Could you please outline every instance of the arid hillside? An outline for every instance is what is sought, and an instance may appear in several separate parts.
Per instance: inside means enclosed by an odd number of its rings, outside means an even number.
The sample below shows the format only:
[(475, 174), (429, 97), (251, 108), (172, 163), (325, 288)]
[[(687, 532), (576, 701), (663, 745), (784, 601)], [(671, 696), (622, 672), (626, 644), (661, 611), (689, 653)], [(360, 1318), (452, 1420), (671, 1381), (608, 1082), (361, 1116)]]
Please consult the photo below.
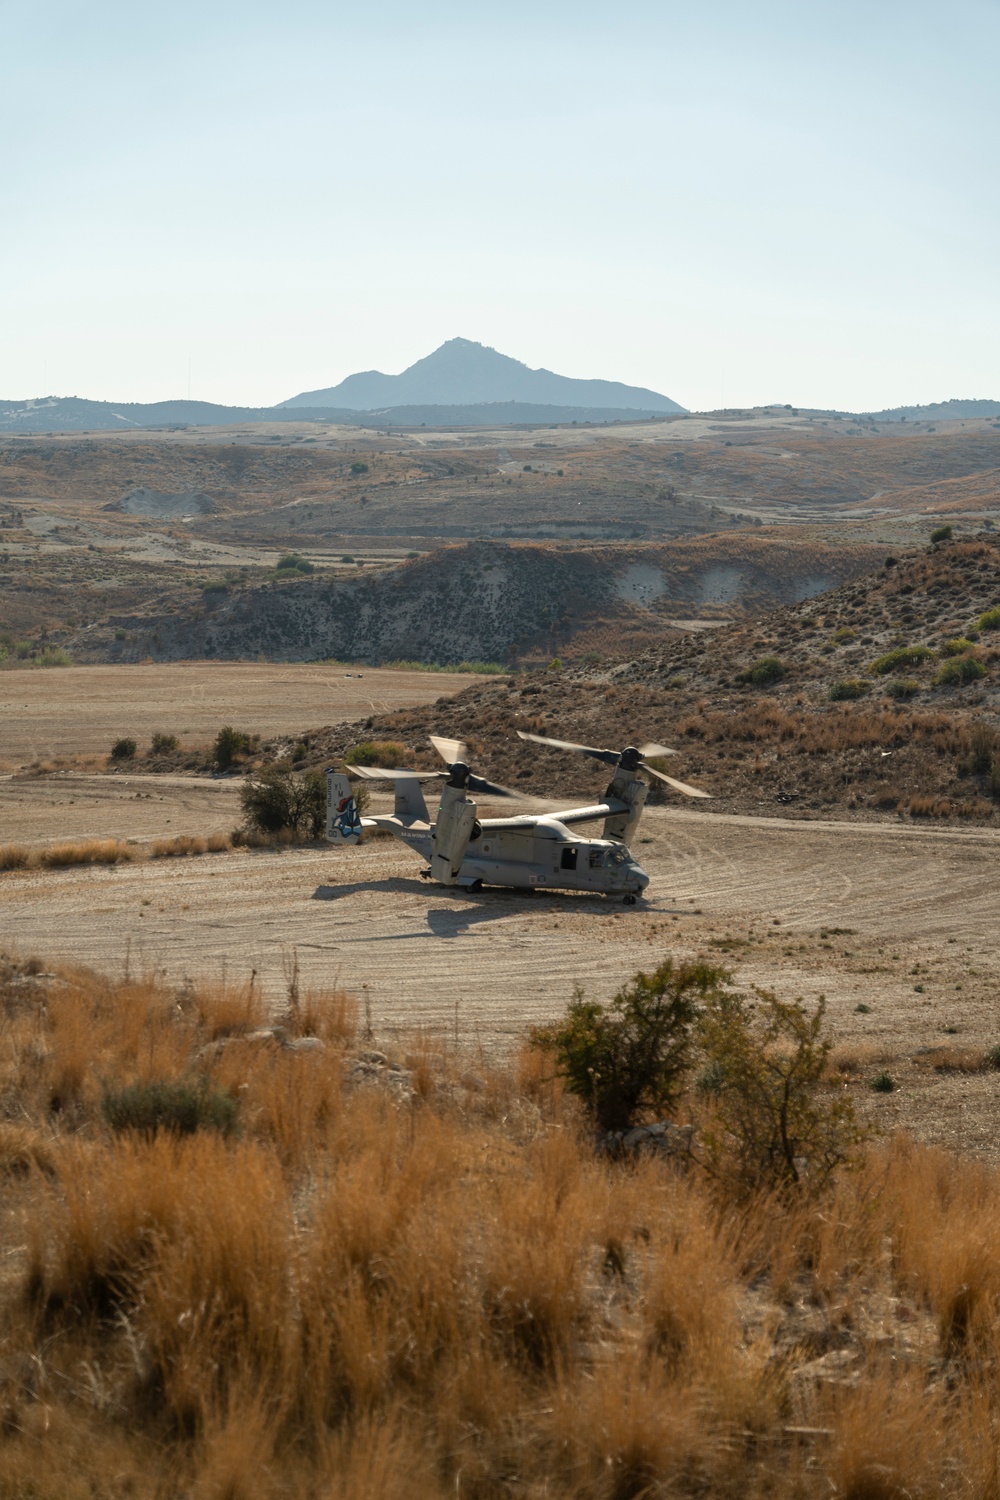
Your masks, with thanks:
[(468, 739), (481, 769), (502, 781), (545, 795), (600, 792), (607, 772), (590, 762), (517, 740), (517, 728), (593, 745), (619, 747), (651, 738), (681, 752), (668, 769), (713, 794), (708, 810), (816, 816), (830, 807), (856, 817), (906, 816), (989, 820), (1000, 801), (1000, 545), (987, 539), (931, 547), (815, 598), (721, 630), (675, 636), (634, 659), (605, 668), (524, 674), (475, 686), (451, 701), (309, 735), (312, 757), (327, 761), (360, 739), (393, 739), (409, 747), (416, 764), (434, 764), (425, 740), (431, 730)]
[(781, 602), (810, 597), (879, 565), (885, 551), (865, 543), (836, 547), (784, 533), (775, 536), (756, 531), (694, 538), (657, 546), (558, 547), (485, 541), (438, 549), (389, 569), (352, 576), (295, 576), (261, 585), (238, 578), (212, 591), (160, 600), (157, 609), (111, 609), (100, 622), (59, 637), (79, 660), (189, 659), (193, 658), (306, 660), (330, 657), (371, 663), (407, 659), (446, 663), (583, 656), (616, 658), (661, 640), (674, 619), (712, 619), (751, 615)]

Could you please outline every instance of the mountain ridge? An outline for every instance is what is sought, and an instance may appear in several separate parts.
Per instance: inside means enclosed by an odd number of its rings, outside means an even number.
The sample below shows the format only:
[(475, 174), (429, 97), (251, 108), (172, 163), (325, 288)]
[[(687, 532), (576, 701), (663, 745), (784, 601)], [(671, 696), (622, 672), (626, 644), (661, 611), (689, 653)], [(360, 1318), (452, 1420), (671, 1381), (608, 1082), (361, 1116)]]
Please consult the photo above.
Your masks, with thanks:
[(352, 374), (335, 386), (298, 394), (279, 405), (281, 409), (335, 405), (362, 410), (411, 405), (475, 405), (487, 403), (512, 402), (566, 406), (644, 409), (668, 413), (682, 413), (686, 408), (657, 392), (612, 381), (579, 379), (560, 375), (543, 368), (536, 369), (480, 343), (455, 337), (395, 376), (371, 370)]

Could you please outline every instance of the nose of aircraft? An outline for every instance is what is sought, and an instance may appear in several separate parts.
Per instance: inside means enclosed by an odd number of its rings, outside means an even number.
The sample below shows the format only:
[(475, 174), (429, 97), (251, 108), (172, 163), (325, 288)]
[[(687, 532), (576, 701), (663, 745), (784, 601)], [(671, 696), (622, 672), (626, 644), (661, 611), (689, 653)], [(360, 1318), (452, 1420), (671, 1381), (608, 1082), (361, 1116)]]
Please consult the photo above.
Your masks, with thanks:
[(650, 883), (650, 876), (636, 864), (633, 864), (631, 874), (636, 885), (640, 891), (644, 891)]

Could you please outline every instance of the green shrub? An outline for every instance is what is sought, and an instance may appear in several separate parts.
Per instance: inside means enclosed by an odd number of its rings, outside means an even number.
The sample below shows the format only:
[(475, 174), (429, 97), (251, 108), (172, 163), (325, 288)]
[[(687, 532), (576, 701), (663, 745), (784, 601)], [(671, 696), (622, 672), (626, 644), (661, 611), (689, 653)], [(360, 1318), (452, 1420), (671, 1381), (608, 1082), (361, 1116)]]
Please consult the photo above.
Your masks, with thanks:
[(357, 476), (369, 472), (369, 468), (368, 464), (362, 461), (356, 461), (351, 463), (350, 470), (351, 474)]
[(369, 766), (378, 766), (391, 769), (400, 767), (405, 764), (407, 757), (406, 748), (398, 742), (386, 741), (364, 741), (350, 748), (345, 754), (343, 758), (346, 765)]
[(773, 656), (763, 656), (747, 671), (741, 674), (739, 680), (757, 685), (764, 685), (776, 682), (784, 678), (787, 671), (785, 664), (778, 658)]
[(227, 725), (220, 730), (213, 745), (212, 754), (213, 762), (219, 770), (229, 769), (238, 759), (252, 751), (256, 746), (257, 738)]
[(700, 1038), (708, 1063), (717, 1069), (721, 1084), (713, 1112), (701, 1135), (707, 1170), (738, 1184), (746, 1192), (758, 1187), (790, 1186), (805, 1180), (812, 1189), (821, 1190), (838, 1167), (854, 1158), (867, 1133), (857, 1122), (850, 1098), (841, 1093), (829, 1094), (823, 1084), (832, 1043), (824, 1034), (825, 1001), (822, 996), (811, 1015), (800, 1000), (785, 1003), (768, 991), (755, 991), (755, 1003), (731, 992), (713, 994), (699, 1022)]
[(178, 741), (175, 735), (164, 733), (156, 733), (152, 735), (151, 752), (155, 755), (163, 755), (170, 754), (176, 751), (178, 747)]
[(994, 1070), (1000, 1070), (1000, 1045), (995, 1045), (986, 1050), (984, 1056), (984, 1060), (987, 1066)]
[(269, 766), (247, 777), (240, 792), (241, 807), (249, 829), (263, 833), (277, 833), (287, 829), (299, 836), (318, 838), (323, 832), (326, 815), (326, 788), (324, 775), (316, 769), (300, 774), (282, 766)]
[(830, 701), (856, 700), (866, 696), (870, 689), (869, 684), (857, 679), (849, 679), (833, 683), (828, 694)]
[(57, 667), (72, 666), (73, 658), (70, 653), (59, 647), (45, 646), (39, 653), (36, 659), (36, 665), (43, 667)]
[(953, 536), (953, 529), (951, 525), (944, 525), (931, 532), (930, 537), (930, 543), (935, 544), (945, 542), (951, 540)]
[(118, 762), (135, 758), (137, 750), (137, 742), (131, 738), (123, 737), (114, 742), (109, 756), (112, 760)]
[(276, 571), (289, 573), (293, 572), (304, 575), (315, 572), (315, 565), (297, 553), (290, 553), (282, 556), (276, 565)]
[(964, 656), (951, 659), (944, 664), (935, 675), (933, 681), (935, 685), (954, 686), (961, 686), (980, 679), (986, 675), (986, 669), (982, 663), (972, 657)]
[(899, 700), (905, 700), (911, 698), (921, 691), (921, 685), (916, 679), (896, 679), (887, 685), (885, 690), (889, 697)]
[(213, 1129), (228, 1137), (236, 1128), (239, 1100), (223, 1090), (212, 1090), (206, 1078), (186, 1080), (138, 1082), (120, 1089), (104, 1088), (102, 1096), (102, 1112), (110, 1128), (117, 1132), (134, 1131), (150, 1137), (163, 1130), (182, 1135), (194, 1134), (197, 1130)]
[(355, 560), (354, 556), (350, 554), (345, 554), (341, 556), (340, 561), (345, 564), (353, 564)]
[(948, 658), (965, 654), (973, 649), (973, 642), (964, 637), (950, 639), (943, 642), (939, 649), (939, 654), (943, 657)]
[(850, 626), (844, 626), (837, 629), (832, 636), (832, 640), (838, 644), (846, 644), (856, 639), (858, 634), (857, 630)]
[(873, 674), (882, 676), (887, 675), (901, 667), (918, 665), (934, 656), (934, 652), (926, 646), (901, 646), (893, 649), (876, 659), (868, 670)]
[(531, 1029), (530, 1045), (554, 1055), (557, 1072), (570, 1092), (580, 1097), (597, 1128), (604, 1131), (629, 1129), (643, 1110), (670, 1114), (692, 1056), (694, 1025), (702, 1004), (725, 984), (729, 974), (700, 962), (675, 963), (668, 958), (651, 974), (640, 972), (617, 992), (608, 1007), (585, 999), (578, 989), (563, 1021)]
[(547, 670), (554, 671), (558, 671), (562, 669), (562, 663), (560, 658), (554, 657), (549, 662)]
[(885, 1093), (894, 1091), (896, 1086), (895, 1081), (890, 1073), (883, 1070), (874, 1076), (869, 1083), (869, 1087), (872, 1091)]
[(1000, 629), (1000, 606), (996, 606), (981, 614), (977, 622), (977, 628), (981, 631), (990, 631)]

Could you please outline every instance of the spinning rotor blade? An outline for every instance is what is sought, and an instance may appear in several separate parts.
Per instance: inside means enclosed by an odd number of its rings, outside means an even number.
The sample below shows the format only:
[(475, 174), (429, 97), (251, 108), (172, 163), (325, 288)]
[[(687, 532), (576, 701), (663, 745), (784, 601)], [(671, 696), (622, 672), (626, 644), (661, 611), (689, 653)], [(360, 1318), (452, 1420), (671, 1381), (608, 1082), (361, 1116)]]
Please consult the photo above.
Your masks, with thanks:
[(525, 800), (523, 794), (498, 784), (493, 783), (481, 777), (471, 774), (468, 778), (468, 787), (475, 792), (501, 798), (520, 800)]
[(640, 756), (644, 759), (676, 756), (679, 752), (673, 749), (653, 743), (648, 743), (638, 747)]
[(464, 742), (431, 734), (429, 738), (430, 742), (446, 764), (465, 763), (466, 759), (467, 746)]
[(529, 741), (586, 755), (608, 765), (617, 766), (620, 758), (620, 754), (611, 750), (599, 749), (543, 736), (523, 731), (517, 729), (516, 734), (523, 740)]
[(650, 774), (665, 782), (676, 790), (688, 796), (696, 798), (708, 798), (712, 795), (705, 791), (685, 783), (668, 775), (642, 761), (642, 768)]

